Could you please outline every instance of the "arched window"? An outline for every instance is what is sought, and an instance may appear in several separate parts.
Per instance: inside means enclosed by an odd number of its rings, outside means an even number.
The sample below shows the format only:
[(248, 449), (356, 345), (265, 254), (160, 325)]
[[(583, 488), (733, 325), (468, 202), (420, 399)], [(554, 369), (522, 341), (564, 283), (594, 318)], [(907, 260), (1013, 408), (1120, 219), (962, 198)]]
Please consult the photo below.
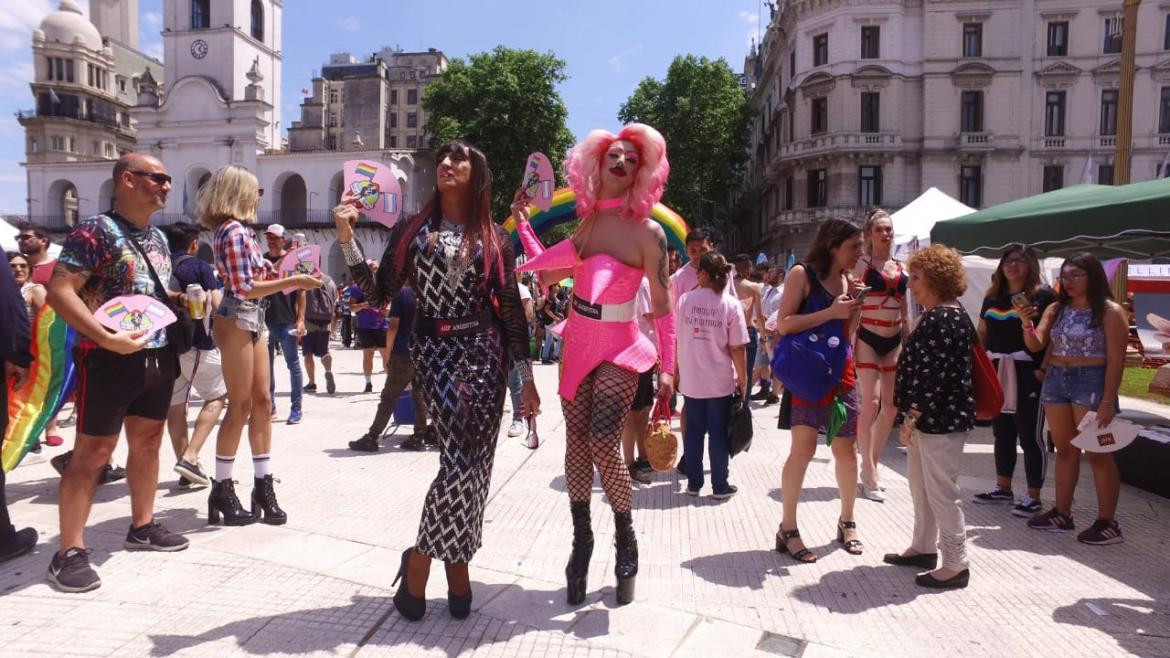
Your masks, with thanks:
[(192, 0), (191, 9), (191, 30), (206, 29), (210, 27), (210, 0)]
[(252, 0), (251, 5), (251, 28), (250, 33), (253, 38), (259, 41), (263, 42), (264, 38), (264, 12), (261, 0)]

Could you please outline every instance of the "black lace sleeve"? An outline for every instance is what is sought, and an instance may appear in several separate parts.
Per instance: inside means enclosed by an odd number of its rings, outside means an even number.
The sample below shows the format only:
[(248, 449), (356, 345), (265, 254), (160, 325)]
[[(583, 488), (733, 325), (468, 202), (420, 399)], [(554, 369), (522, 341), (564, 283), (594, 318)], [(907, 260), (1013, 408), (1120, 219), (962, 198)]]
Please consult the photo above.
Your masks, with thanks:
[(530, 351), (527, 319), (520, 299), (520, 295), (515, 276), (515, 252), (510, 238), (502, 228), (497, 228), (503, 264), (504, 276), (496, 291), (507, 348), (516, 362), (530, 360)]
[(365, 261), (348, 267), (354, 282), (358, 284), (366, 301), (373, 307), (383, 307), (391, 302), (409, 277), (409, 271), (413, 259), (408, 256), (404, 268), (406, 272), (397, 272), (394, 261), (394, 254), (400, 239), (404, 239), (402, 235), (404, 222), (399, 222), (391, 229), (388, 244), (381, 259), (377, 274), (373, 273)]

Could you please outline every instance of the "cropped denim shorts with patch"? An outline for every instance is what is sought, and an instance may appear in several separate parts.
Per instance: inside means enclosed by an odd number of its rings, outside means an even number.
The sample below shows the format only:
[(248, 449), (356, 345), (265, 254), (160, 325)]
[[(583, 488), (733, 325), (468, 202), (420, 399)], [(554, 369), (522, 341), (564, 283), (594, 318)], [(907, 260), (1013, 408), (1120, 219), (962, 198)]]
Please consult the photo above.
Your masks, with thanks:
[(1073, 367), (1052, 366), (1047, 371), (1041, 391), (1041, 401), (1046, 404), (1073, 404), (1092, 411), (1096, 410), (1104, 395), (1106, 366), (1101, 365)]

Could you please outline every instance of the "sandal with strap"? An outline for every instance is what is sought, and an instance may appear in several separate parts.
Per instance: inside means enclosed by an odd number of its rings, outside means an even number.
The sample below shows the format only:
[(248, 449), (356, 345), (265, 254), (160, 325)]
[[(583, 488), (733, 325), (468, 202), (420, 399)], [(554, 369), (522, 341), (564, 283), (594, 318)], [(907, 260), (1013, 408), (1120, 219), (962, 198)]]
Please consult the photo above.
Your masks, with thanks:
[(800, 534), (798, 528), (788, 531), (782, 530), (776, 537), (776, 551), (783, 554), (790, 553), (793, 558), (799, 562), (804, 563), (813, 563), (817, 561), (817, 556), (807, 548), (803, 548), (797, 551), (789, 553), (788, 542), (794, 538), (800, 538)]
[(853, 521), (844, 521), (839, 519), (837, 530), (837, 541), (842, 544), (847, 552), (853, 555), (862, 555), (864, 546), (861, 541), (857, 539), (851, 539), (846, 542), (844, 534), (846, 530), (856, 530), (856, 523)]

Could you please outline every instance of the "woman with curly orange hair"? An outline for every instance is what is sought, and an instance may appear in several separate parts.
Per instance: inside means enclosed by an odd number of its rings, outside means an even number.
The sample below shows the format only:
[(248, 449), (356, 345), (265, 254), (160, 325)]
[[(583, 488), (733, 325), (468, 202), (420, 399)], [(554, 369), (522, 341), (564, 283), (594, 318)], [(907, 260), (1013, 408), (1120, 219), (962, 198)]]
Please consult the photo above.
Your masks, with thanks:
[(908, 447), (908, 475), (915, 514), (913, 536), (909, 550), (885, 555), (884, 562), (932, 570), (917, 576), (916, 584), (931, 588), (966, 588), (969, 578), (963, 513), (958, 504), (960, 494), (957, 479), (964, 446), (975, 420), (975, 403), (971, 372), (973, 367), (972, 349), (977, 330), (957, 299), (966, 291), (966, 278), (958, 252), (939, 243), (913, 254), (908, 262), (910, 290), (925, 310), (899, 356), (895, 381), (895, 405), (905, 414), (900, 441)]

